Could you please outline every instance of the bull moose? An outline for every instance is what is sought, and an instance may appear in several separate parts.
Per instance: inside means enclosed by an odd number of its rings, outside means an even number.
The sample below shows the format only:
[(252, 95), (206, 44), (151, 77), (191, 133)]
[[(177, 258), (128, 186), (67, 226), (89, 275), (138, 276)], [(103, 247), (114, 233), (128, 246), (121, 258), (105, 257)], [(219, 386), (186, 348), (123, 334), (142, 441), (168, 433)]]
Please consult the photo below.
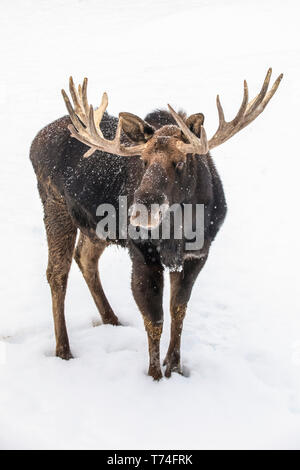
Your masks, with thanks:
[[(204, 118), (202, 112), (187, 117), (184, 112), (176, 113), (170, 105), (167, 110), (156, 110), (147, 115), (144, 120), (130, 113), (121, 112), (118, 119), (105, 112), (109, 101), (105, 92), (99, 107), (95, 110), (87, 102), (87, 79), (76, 89), (71, 76), (69, 84), (73, 105), (63, 89), (62, 93), (69, 114), (48, 125), (37, 134), (31, 146), (30, 157), (37, 177), (39, 193), (43, 204), (45, 225), (49, 250), (47, 277), (51, 289), (56, 341), (56, 355), (63, 359), (72, 359), (64, 315), (64, 304), (69, 270), (74, 256), (92, 295), (104, 324), (120, 325), (103, 291), (98, 270), (98, 260), (107, 246), (114, 243), (128, 249), (132, 262), (132, 293), (143, 318), (148, 338), (149, 352), (149, 375), (158, 381), (162, 376), (160, 358), (160, 339), (163, 327), (163, 309), (162, 305), (164, 268), (170, 268), (171, 296), (171, 337), (164, 363), (166, 377), (170, 377), (172, 372), (181, 372), (180, 349), (182, 326), (191, 292), (196, 279), (207, 259), (210, 247), (226, 215), (226, 203), (221, 181), (209, 151), (226, 141), (254, 120), (264, 109), (276, 91), (282, 78), (282, 73), (268, 91), (272, 71), (269, 69), (260, 92), (252, 101), (248, 102), (248, 88), (245, 80), (242, 103), (238, 112), (232, 121), (226, 122), (219, 97), (217, 103), (219, 126), (212, 138), (208, 140), (203, 126)], [(158, 239), (121, 237), (118, 231), (114, 239), (97, 236), (97, 207), (102, 203), (108, 203), (115, 207), (117, 216), (119, 211), (118, 201), (120, 196), (127, 197), (129, 205), (142, 204), (149, 210), (153, 204), (170, 206), (175, 203), (180, 206), (202, 204), (204, 208), (204, 241), (200, 249), (192, 251), (186, 249), (183, 238)], [(163, 217), (137, 222), (136, 215), (128, 215), (128, 223), (147, 231), (154, 225), (159, 227)], [(78, 229), (80, 234), (76, 247), (76, 238)]]

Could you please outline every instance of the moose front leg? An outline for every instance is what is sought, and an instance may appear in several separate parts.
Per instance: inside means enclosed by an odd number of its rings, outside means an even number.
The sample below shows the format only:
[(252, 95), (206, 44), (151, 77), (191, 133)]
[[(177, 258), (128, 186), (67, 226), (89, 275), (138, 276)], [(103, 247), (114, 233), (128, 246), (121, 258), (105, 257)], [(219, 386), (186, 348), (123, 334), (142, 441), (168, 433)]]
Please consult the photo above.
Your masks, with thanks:
[(132, 286), (132, 290), (134, 298), (143, 316), (146, 331), (148, 336), (149, 358), (149, 368), (148, 373), (154, 380), (158, 380), (162, 378), (160, 362), (160, 341), (163, 325), (163, 309), (162, 305), (163, 283), (163, 267), (158, 264), (145, 264), (139, 259), (133, 259)]
[(195, 281), (207, 258), (207, 252), (202, 258), (198, 259), (185, 260), (182, 272), (170, 272), (171, 292), (170, 308), (171, 314), (171, 336), (168, 351), (165, 359), (163, 365), (166, 366), (165, 375), (166, 377), (170, 377), (172, 372), (182, 373), (180, 361), (180, 353), (181, 337), (184, 317), (185, 317), (187, 306), (192, 290)]

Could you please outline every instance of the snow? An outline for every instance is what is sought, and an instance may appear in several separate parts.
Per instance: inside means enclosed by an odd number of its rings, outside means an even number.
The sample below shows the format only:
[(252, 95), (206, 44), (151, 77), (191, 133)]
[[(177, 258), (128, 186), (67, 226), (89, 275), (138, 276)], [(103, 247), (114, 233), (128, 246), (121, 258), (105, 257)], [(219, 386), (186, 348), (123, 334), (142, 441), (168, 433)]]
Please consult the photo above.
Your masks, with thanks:
[[(0, 396), (0, 447), (4, 449), (54, 448), (61, 449), (193, 448), (214, 449), (246, 448), (300, 449), (300, 323), (299, 300), (299, 158), (296, 139), (299, 133), (299, 1), (179, 0), (113, 0), (109, 2), (94, 0), (2, 1), (0, 28), (1, 67), (0, 90), (2, 140), (0, 185), (1, 235)], [(129, 111), (143, 116), (152, 109), (170, 104), (189, 113), (204, 112), (207, 134), (212, 135), (217, 125), (216, 94), (220, 93), (227, 118), (233, 116), (241, 100), (243, 79), (247, 78), (251, 97), (258, 92), (269, 65), (273, 67), (274, 79), (283, 71), (284, 77), (279, 89), (262, 115), (251, 125), (212, 153), (223, 180), (229, 209), (227, 219), (212, 248), (209, 259), (195, 286), (184, 326), (182, 356), (186, 376), (174, 375), (155, 384), (147, 375), (147, 344), (142, 320), (130, 292), (130, 262), (126, 252), (116, 248), (107, 249), (100, 262), (103, 286), (124, 327), (100, 326), (95, 306), (76, 265), (72, 265), (66, 302), (66, 316), (74, 360), (65, 362), (55, 357), (49, 288), (46, 281), (47, 248), (35, 177), (28, 158), (30, 143), (39, 129), (66, 112), (59, 90), (66, 86), (70, 73), (77, 81), (88, 75), (90, 100), (96, 105), (105, 89), (109, 93), (109, 112)], [(168, 280), (166, 275), (165, 320), (161, 349), (164, 358), (169, 339)]]

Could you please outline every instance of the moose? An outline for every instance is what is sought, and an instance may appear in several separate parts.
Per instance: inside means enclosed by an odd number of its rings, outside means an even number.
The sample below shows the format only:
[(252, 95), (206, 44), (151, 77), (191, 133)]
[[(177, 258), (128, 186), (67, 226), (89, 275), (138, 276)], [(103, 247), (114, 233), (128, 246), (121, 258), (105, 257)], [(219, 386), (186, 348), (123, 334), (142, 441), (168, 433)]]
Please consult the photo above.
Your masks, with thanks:
[[(44, 217), (48, 246), (47, 279), (51, 289), (56, 343), (56, 356), (66, 360), (72, 358), (64, 314), (64, 303), (70, 266), (74, 257), (84, 277), (104, 324), (119, 325), (119, 321), (108, 301), (102, 287), (98, 269), (98, 261), (107, 246), (116, 244), (128, 249), (132, 264), (131, 288), (136, 303), (143, 317), (149, 348), (149, 375), (155, 380), (161, 379), (160, 342), (163, 326), (163, 308), (162, 304), (164, 277), (164, 270), (169, 268), (171, 291), (170, 309), (171, 317), (171, 330), (169, 347), (163, 364), (165, 377), (170, 377), (173, 372), (181, 373), (180, 345), (183, 323), (193, 286), (207, 259), (210, 247), (225, 218), (227, 208), (222, 183), (210, 154), (212, 149), (222, 144), (257, 118), (262, 112), (276, 91), (282, 78), (282, 73), (269, 90), (272, 69), (269, 69), (260, 92), (254, 99), (248, 101), (248, 86), (245, 80), (242, 103), (234, 119), (229, 122), (225, 120), (223, 109), (218, 95), (216, 102), (220, 124), (214, 135), (208, 140), (204, 127), (204, 115), (199, 113), (188, 116), (183, 112), (177, 112), (168, 104), (168, 110), (156, 110), (148, 114), (144, 120), (129, 112), (121, 112), (118, 119), (107, 113), (108, 98), (105, 92), (99, 107), (95, 110), (87, 101), (87, 79), (76, 89), (71, 76), (69, 85), (72, 104), (65, 91), (61, 91), (69, 114), (44, 127), (37, 135), (31, 144), (30, 157), (37, 178), (38, 188), (44, 211)], [(122, 238), (118, 232), (114, 240), (97, 235), (97, 207), (102, 203), (108, 203), (115, 207), (118, 215), (118, 200), (120, 196), (127, 197), (129, 205), (143, 204), (149, 211), (153, 204), (204, 205), (204, 241), (201, 249), (192, 251), (185, 248), (184, 239), (176, 239)], [(153, 225), (161, 225), (163, 216), (140, 221), (135, 216), (128, 214), (128, 223), (147, 231)], [(76, 245), (77, 231), (80, 236)]]

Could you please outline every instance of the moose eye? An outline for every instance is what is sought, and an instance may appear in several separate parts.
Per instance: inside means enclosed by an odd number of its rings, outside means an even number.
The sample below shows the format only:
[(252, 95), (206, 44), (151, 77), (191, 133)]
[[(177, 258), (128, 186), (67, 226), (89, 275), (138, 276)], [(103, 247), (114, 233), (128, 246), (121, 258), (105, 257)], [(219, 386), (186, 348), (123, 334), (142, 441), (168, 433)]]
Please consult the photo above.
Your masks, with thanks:
[(175, 164), (175, 168), (177, 172), (178, 171), (179, 172), (183, 170), (184, 166), (184, 162), (177, 162), (179, 163)]

